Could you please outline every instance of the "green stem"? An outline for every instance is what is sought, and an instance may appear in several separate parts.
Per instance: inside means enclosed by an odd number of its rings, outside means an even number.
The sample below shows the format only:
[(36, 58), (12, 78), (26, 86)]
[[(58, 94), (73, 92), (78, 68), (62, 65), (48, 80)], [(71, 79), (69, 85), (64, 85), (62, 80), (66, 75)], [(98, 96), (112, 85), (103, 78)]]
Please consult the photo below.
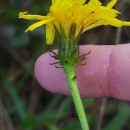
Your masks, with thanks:
[(75, 65), (71, 64), (67, 64), (63, 65), (63, 67), (65, 72), (66, 78), (68, 82), (69, 87), (74, 103), (74, 104), (76, 108), (77, 113), (81, 124), (82, 130), (89, 130), (88, 124), (85, 113), (81, 99), (78, 88), (76, 80)]

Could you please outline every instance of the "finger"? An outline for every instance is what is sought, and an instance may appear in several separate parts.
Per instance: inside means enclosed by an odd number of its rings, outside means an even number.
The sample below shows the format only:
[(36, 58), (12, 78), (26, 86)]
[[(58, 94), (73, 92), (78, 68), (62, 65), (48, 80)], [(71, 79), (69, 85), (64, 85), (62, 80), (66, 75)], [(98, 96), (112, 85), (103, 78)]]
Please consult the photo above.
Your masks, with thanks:
[[(126, 100), (130, 100), (130, 44), (124, 44), (122, 45), (115, 45), (109, 46), (103, 45), (105, 46), (97, 45), (85, 45), (80, 47), (80, 53), (81, 55), (91, 51), (91, 53), (90, 54), (86, 56), (86, 59), (81, 63), (86, 63), (86, 65), (78, 65), (76, 70), (77, 74), (77, 80), (81, 96), (86, 97), (112, 97), (117, 99)], [(55, 68), (55, 66), (48, 63), (52, 63), (57, 62), (54, 58), (50, 57), (49, 53), (44, 53), (46, 54), (41, 55), (36, 62), (35, 67), (35, 74), (37, 79), (41, 86), (45, 88), (45, 89), (54, 93), (69, 95), (69, 91), (64, 72), (62, 68)]]

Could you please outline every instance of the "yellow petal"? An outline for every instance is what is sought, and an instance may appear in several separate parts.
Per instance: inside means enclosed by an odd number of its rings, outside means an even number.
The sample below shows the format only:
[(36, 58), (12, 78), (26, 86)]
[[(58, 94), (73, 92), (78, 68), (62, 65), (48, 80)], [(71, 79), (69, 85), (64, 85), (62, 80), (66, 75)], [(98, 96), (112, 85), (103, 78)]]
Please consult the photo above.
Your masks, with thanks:
[[(50, 7), (50, 11), (56, 14), (58, 13), (58, 14), (62, 14), (63, 12), (64, 11), (68, 10), (71, 6), (72, 8), (72, 4), (73, 0), (52, 0), (52, 6)], [(61, 13), (61, 12), (62, 12), (62, 13)]]
[(126, 26), (130, 26), (130, 22), (123, 21), (123, 23), (122, 24)]
[(126, 26), (130, 26), (130, 22), (125, 22), (124, 20), (124, 22), (115, 18), (110, 18), (106, 19), (102, 19), (96, 22), (96, 21), (89, 25), (83, 30), (86, 31), (90, 29), (94, 28), (98, 26), (105, 25), (111, 25), (116, 27), (120, 27), (126, 25)]
[(20, 12), (19, 14), (19, 18), (22, 16), (27, 14), (29, 12), (27, 11), (23, 11), (25, 12)]
[(112, 18), (118, 16), (116, 15), (121, 13), (114, 9), (104, 8), (106, 7), (101, 7), (99, 8), (97, 10), (96, 9), (94, 14), (97, 16), (95, 17), (101, 17), (99, 18), (104, 17), (108, 17), (106, 18), (111, 17)]
[(61, 0), (52, 0), (52, 5), (55, 4), (61, 3), (63, 1)]
[(84, 28), (84, 31), (82, 32), (84, 32), (93, 28), (103, 25), (108, 25), (102, 21), (98, 22), (96, 22), (92, 24), (91, 23), (88, 27)]
[(52, 44), (54, 40), (55, 34), (55, 30), (52, 24), (51, 23), (47, 23), (49, 24), (46, 24), (46, 41), (48, 45), (52, 45)]
[(77, 4), (79, 7), (79, 5), (83, 5), (84, 4), (86, 0), (73, 0), (73, 3)]
[(92, 5), (95, 6), (101, 6), (103, 4), (98, 0), (90, 0), (88, 4), (92, 6)]
[(25, 32), (34, 30), (35, 29), (53, 20), (54, 19), (48, 19), (38, 22), (35, 23), (28, 27)]
[(62, 6), (63, 5), (73, 4), (72, 3), (73, 0), (52, 0), (52, 7), (54, 5), (58, 5), (58, 4)]
[(108, 24), (116, 27), (120, 27), (124, 25), (130, 26), (130, 22), (124, 22), (115, 18), (109, 18), (106, 20), (105, 18), (106, 22), (107, 24), (108, 22)]
[(47, 16), (37, 15), (31, 15), (26, 13), (28, 12), (20, 12), (19, 14), (19, 18), (27, 19), (32, 20), (42, 20), (47, 19)]
[(55, 4), (62, 4), (66, 5), (67, 3), (71, 4), (71, 3), (75, 4), (82, 5), (84, 4), (86, 0), (52, 0), (52, 5)]
[(111, 8), (116, 4), (117, 0), (111, 0), (111, 2), (105, 7), (110, 8)]

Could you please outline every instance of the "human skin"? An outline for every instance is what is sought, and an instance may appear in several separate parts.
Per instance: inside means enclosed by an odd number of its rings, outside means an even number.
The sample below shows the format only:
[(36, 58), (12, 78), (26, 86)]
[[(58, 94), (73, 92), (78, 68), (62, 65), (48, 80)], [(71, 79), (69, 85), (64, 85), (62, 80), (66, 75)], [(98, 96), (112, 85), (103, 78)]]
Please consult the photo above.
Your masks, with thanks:
[[(124, 44), (120, 45), (86, 45), (80, 46), (80, 55), (86, 54), (87, 52), (91, 51), (91, 53), (85, 57), (87, 58), (81, 63), (86, 63), (86, 65), (77, 65), (76, 71), (77, 77), (77, 81), (79, 88), (80, 93), (82, 97), (112, 97), (116, 99), (128, 101), (130, 101), (130, 44)], [(41, 55), (37, 60), (35, 66), (35, 75), (37, 80), (42, 87), (49, 91), (54, 93), (66, 95), (70, 95), (69, 90), (65, 76), (62, 68), (57, 68), (53, 65), (48, 64), (53, 63), (58, 61), (56, 60), (50, 56), (48, 52), (46, 53)]]

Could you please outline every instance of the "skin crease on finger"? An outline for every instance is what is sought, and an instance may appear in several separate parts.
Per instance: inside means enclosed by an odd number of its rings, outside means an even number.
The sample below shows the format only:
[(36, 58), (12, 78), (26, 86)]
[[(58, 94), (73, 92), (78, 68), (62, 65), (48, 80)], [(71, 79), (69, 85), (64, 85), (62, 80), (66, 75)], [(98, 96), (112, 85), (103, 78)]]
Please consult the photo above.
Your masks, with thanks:
[[(78, 65), (76, 69), (77, 79), (78, 84), (81, 96), (84, 97), (112, 97), (117, 99), (130, 101), (130, 44), (124, 44), (120, 45), (113, 45), (109, 46), (105, 45), (84, 45), (80, 47), (80, 55), (84, 54), (90, 51), (92, 52), (90, 54), (86, 56), (86, 59), (80, 64), (86, 63), (86, 65)], [(36, 78), (41, 86), (45, 88), (47, 90), (54, 93), (66, 95), (70, 95), (66, 79), (62, 68), (55, 68), (54, 64), (53, 66), (48, 63), (53, 63), (57, 61), (54, 58), (50, 57), (49, 53), (45, 53), (38, 58), (35, 65), (35, 74)]]

